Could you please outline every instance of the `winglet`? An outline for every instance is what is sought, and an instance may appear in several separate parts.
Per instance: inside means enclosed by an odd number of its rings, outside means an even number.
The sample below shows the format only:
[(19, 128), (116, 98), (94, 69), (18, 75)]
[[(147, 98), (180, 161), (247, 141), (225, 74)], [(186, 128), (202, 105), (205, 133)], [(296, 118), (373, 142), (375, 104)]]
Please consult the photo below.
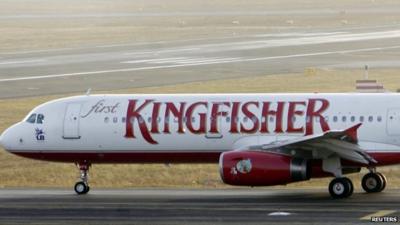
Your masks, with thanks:
[(345, 135), (346, 133), (346, 138), (348, 138), (350, 142), (357, 143), (358, 141), (357, 132), (358, 128), (363, 124), (361, 123), (360, 123), (356, 124), (356, 125), (349, 128), (344, 131)]

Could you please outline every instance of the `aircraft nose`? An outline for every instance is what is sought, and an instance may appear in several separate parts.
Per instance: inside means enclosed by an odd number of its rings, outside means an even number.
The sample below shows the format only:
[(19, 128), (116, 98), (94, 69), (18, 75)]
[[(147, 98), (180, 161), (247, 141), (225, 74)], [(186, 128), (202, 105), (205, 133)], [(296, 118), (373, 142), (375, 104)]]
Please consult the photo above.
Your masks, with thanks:
[(5, 149), (6, 148), (5, 144), (6, 146), (5, 139), (5, 132), (6, 134), (5, 130), (0, 136), (0, 147), (3, 147)]
[(2, 144), (3, 138), (3, 134), (1, 134), (0, 137), (0, 146), (3, 146), (3, 142)]
[(0, 137), (0, 147), (8, 151), (15, 145), (15, 142), (12, 134), (16, 132), (12, 132), (15, 126), (15, 125), (13, 126), (9, 128), (4, 131), (3, 132)]
[(0, 136), (0, 148), (2, 148), (6, 150), (7, 149), (6, 136), (6, 131), (4, 131)]

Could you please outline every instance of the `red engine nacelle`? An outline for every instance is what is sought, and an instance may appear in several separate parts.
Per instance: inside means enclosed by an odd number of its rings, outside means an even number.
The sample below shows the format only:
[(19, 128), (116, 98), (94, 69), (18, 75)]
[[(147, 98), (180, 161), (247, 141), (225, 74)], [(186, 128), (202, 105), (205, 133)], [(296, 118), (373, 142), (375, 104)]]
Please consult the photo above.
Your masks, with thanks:
[(311, 170), (306, 160), (292, 157), (287, 155), (277, 153), (257, 151), (230, 151), (221, 154), (219, 164), (221, 177), (224, 183), (232, 185), (253, 186), (264, 186), (286, 184), (292, 182), (310, 179), (311, 174)]

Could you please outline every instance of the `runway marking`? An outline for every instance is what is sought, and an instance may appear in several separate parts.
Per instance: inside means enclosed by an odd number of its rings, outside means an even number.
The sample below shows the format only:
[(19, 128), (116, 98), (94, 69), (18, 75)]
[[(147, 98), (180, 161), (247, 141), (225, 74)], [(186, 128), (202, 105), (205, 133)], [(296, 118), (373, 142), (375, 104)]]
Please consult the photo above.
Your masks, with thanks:
[(396, 212), (396, 210), (382, 210), (375, 212), (376, 213), (369, 214), (365, 216), (360, 218), (360, 220), (371, 220), (372, 217), (381, 217), (386, 216), (392, 214)]
[(269, 34), (258, 34), (252, 36), (254, 37), (305, 37), (324, 36), (340, 34), (344, 34), (349, 32), (341, 32), (337, 31), (339, 32), (317, 32), (313, 33), (301, 32), (285, 33)]
[(226, 58), (222, 57), (215, 57), (209, 58), (201, 57), (197, 58), (185, 57), (171, 57), (173, 58), (168, 58), (150, 59), (140, 60), (124, 61), (120, 63), (136, 64), (138, 63), (159, 64), (164, 64), (168, 63), (173, 64), (190, 64), (197, 63), (216, 62), (224, 62), (232, 60), (237, 60), (242, 58), (236, 57), (235, 58), (229, 57)]
[(185, 48), (171, 49), (161, 50), (149, 51), (145, 51), (139, 52), (141, 51), (136, 52), (132, 52), (124, 53), (124, 55), (128, 55), (145, 54), (151, 54), (168, 53), (174, 52), (189, 51), (197, 50), (201, 49), (196, 47), (192, 47), (190, 48)]
[(18, 81), (25, 80), (46, 79), (50, 78), (67, 77), (89, 75), (95, 75), (108, 73), (125, 72), (141, 71), (159, 69), (178, 68), (182, 67), (195, 66), (208, 65), (229, 63), (242, 62), (247, 62), (260, 61), (281, 59), (294, 58), (300, 57), (319, 56), (334, 54), (341, 54), (361, 52), (376, 51), (381, 50), (392, 49), (396, 49), (400, 48), (400, 46), (392, 46), (390, 47), (384, 47), (370, 48), (347, 50), (332, 51), (309, 53), (297, 54), (266, 57), (250, 58), (244, 58), (228, 60), (197, 63), (193, 63), (172, 65), (149, 66), (145, 67), (126, 68), (120, 69), (116, 69), (95, 71), (79, 72), (71, 73), (55, 74), (35, 76), (28, 76), (24, 77), (12, 78), (0, 79), (0, 82)]
[(6, 61), (0, 62), (0, 65), (4, 65), (17, 64), (32, 63), (37, 62), (43, 62), (47, 60), (43, 59), (35, 59), (33, 60), (29, 60), (13, 61)]
[(263, 40), (244, 41), (224, 43), (208, 44), (199, 45), (195, 46), (203, 49), (207, 49), (208, 52), (228, 51), (241, 50), (246, 50), (277, 47), (288, 46), (313, 45), (317, 44), (338, 43), (360, 41), (374, 40), (394, 38), (400, 38), (400, 30), (391, 30), (389, 31), (378, 32), (358, 33), (344, 33), (331, 35), (313, 36), (309, 36), (303, 37), (271, 39)]
[[(132, 52), (124, 53), (124, 55), (158, 54), (189, 51), (198, 51), (211, 53), (214, 52), (233, 51), (240, 50), (247, 50), (288, 46), (294, 46), (311, 45), (333, 43), (338, 43), (360, 41), (377, 40), (381, 39), (398, 38), (400, 37), (400, 30), (388, 30), (390, 31), (368, 32), (355, 33), (341, 32), (319, 33), (294, 33), (272, 34), (263, 34), (256, 36), (252, 36), (260, 39), (245, 41), (237, 41), (217, 43), (205, 44), (189, 45), (184, 48), (180, 48), (160, 50), (137, 52)], [(267, 37), (276, 37), (276, 39), (270, 39)]]
[(288, 212), (279, 211), (277, 212), (272, 212), (267, 215), (269, 216), (288, 216), (292, 214)]
[(124, 63), (129, 64), (144, 63), (159, 62), (170, 62), (175, 60), (184, 59), (186, 58), (184, 57), (172, 57), (170, 58), (165, 58), (149, 59), (138, 60), (124, 61), (120, 63)]

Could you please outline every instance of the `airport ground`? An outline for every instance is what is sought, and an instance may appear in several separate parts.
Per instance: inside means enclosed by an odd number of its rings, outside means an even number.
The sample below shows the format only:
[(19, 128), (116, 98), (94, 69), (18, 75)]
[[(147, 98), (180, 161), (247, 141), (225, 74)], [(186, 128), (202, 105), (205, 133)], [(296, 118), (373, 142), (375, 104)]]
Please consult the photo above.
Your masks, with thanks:
[[(376, 79), (390, 91), (398, 91), (400, 87), (399, 67), (400, 63), (400, 4), (391, 0), (374, 1), (349, 0), (343, 1), (290, 0), (270, 1), (202, 1), (196, 0), (182, 1), (174, 0), (166, 2), (161, 0), (117, 1), (96, 0), (92, 1), (7, 0), (0, 3), (0, 131), (23, 118), (34, 106), (55, 98), (85, 93), (90, 87), (93, 93), (157, 93), (280, 92), (353, 92), (356, 80), (364, 77), (364, 65), (369, 65), (369, 78)], [(328, 178), (282, 186), (258, 189), (232, 189), (220, 181), (217, 165), (94, 165), (90, 170), (92, 192), (87, 196), (75, 196), (71, 189), (79, 173), (74, 165), (27, 160), (0, 151), (0, 223), (62, 224), (66, 223), (107, 224), (126, 223), (155, 224), (215, 224), (222, 223), (245, 224), (278, 223), (282, 224), (339, 223), (346, 224), (367, 223), (371, 214), (399, 216), (399, 197), (400, 179), (398, 166), (380, 169), (389, 179), (387, 192), (377, 195), (366, 195), (361, 192), (359, 181), (363, 174), (350, 175), (356, 187), (356, 193), (352, 198), (333, 202), (327, 192)], [(286, 217), (268, 215), (276, 211), (290, 212)]]
[(367, 195), (363, 193), (356, 193), (349, 199), (334, 201), (323, 192), (314, 189), (280, 190), (258, 189), (230, 189), (198, 190), (173, 189), (169, 190), (159, 189), (117, 189), (95, 190), (86, 196), (77, 196), (66, 190), (42, 189), (2, 189), (0, 193), (0, 224), (7, 224), (116, 224), (219, 224), (370, 224), (372, 216), (387, 216), (392, 218), (400, 216), (398, 209), (399, 201), (399, 189), (391, 190), (384, 193)]

